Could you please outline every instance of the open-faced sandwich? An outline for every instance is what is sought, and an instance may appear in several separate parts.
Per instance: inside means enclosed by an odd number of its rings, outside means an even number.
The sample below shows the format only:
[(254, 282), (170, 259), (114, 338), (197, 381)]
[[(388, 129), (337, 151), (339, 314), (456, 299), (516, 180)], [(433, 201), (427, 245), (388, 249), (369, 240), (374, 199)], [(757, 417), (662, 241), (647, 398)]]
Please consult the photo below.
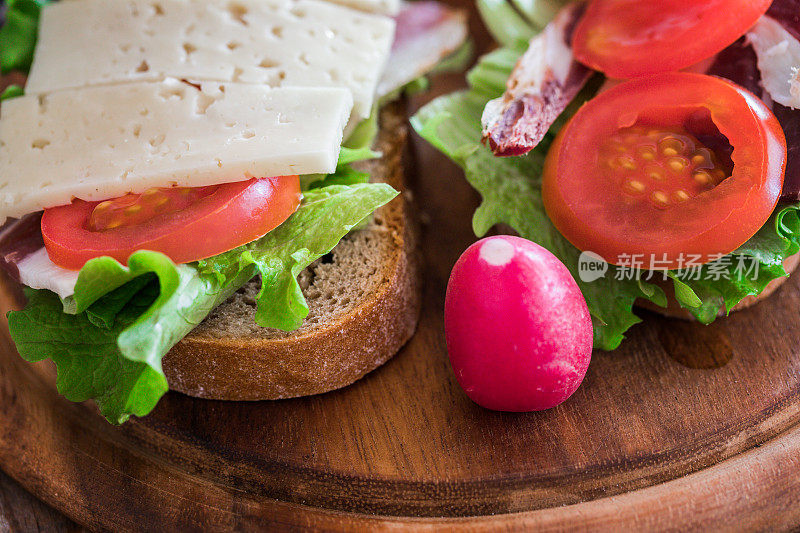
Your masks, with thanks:
[(472, 221), (477, 236), (500, 224), (548, 249), (568, 267), (586, 299), (593, 323), (595, 347), (616, 349), (627, 329), (640, 320), (633, 312), (634, 303), (706, 323), (770, 294), (797, 265), (800, 236), (800, 77), (800, 2), (793, 0), (593, 0), (585, 2), (477, 0), (486, 24), (502, 47), (481, 58), (468, 75), (469, 90), (441, 97), (422, 109), (411, 122), (420, 134), (463, 168), (468, 180), (484, 198)]
[(103, 415), (116, 424), (149, 413), (169, 388), (200, 397), (231, 400), (277, 399), (323, 392), (350, 384), (391, 357), (414, 332), (419, 305), (415, 236), (402, 190), (405, 123), (402, 106), (391, 101), (443, 60), (458, 53), (466, 36), (464, 15), (434, 2), (400, 3), (395, 0), (77, 0), (49, 3), (20, 0), (8, 2), (0, 45), (3, 70), (27, 72), (25, 87), (7, 87), (0, 111), (0, 218), (8, 220), (0, 236), (0, 260), (10, 276), (26, 287), (27, 306), (9, 315), (9, 329), (21, 356), (30, 361), (53, 360), (58, 370), (58, 391), (74, 402), (94, 399)]

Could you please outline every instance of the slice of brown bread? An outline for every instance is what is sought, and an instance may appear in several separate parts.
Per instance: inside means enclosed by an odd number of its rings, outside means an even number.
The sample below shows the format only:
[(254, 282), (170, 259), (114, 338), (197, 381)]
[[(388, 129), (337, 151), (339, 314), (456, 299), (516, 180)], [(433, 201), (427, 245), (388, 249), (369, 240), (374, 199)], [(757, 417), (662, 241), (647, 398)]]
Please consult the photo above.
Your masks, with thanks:
[[(197, 397), (226, 400), (262, 400), (288, 398), (322, 393), (349, 385), (390, 359), (412, 336), (418, 320), (421, 297), (416, 229), (410, 214), (409, 195), (405, 192), (378, 211), (368, 226), (345, 237), (333, 251), (301, 273), (299, 280), (311, 311), (299, 330), (289, 333), (259, 327), (254, 323), (255, 299), (261, 280), (254, 279), (218, 308), (191, 333), (173, 348), (162, 362), (171, 389)], [(404, 107), (396, 102), (383, 110), (376, 149), (383, 153), (382, 158), (363, 165), (375, 181), (385, 182), (404, 192), (403, 161), (408, 133)]]
[[(659, 280), (654, 283), (662, 287), (667, 295), (668, 304), (666, 308), (658, 306), (647, 300), (637, 300), (635, 305), (669, 317), (691, 320), (695, 320), (694, 316), (688, 311), (680, 306), (675, 298), (672, 283)], [(765, 288), (762, 292), (756, 295), (747, 296), (731, 309), (732, 312), (747, 308), (767, 298), (779, 288), (784, 283), (788, 280), (788, 276), (773, 279)], [(783, 264), (787, 274), (791, 275), (797, 267), (800, 260), (800, 252), (786, 258)], [(725, 308), (718, 311), (718, 317), (722, 317), (726, 316)]]

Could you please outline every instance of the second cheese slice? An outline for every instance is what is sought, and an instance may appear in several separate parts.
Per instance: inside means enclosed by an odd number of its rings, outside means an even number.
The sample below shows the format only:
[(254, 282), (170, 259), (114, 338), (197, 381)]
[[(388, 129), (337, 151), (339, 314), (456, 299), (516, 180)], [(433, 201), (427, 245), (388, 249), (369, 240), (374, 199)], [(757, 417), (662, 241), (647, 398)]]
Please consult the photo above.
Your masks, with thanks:
[(337, 86), (349, 88), (354, 96), (354, 116), (359, 120), (369, 116), (376, 89), (391, 47), (395, 22), (388, 17), (364, 13), (331, 3), (311, 0), (71, 0), (50, 4), (43, 9), (34, 61), (26, 87), (27, 93), (45, 93), (68, 88), (171, 77), (196, 81), (218, 81), (266, 84), (274, 87), (301, 86)]
[(300, 174), (329, 173), (335, 170), (344, 127), (352, 110), (352, 95), (344, 88), (270, 88), (256, 85), (208, 83), (197, 86), (172, 79), (161, 82), (144, 82), (64, 91), (45, 96), (24, 96), (3, 102), (0, 120), (0, 221), (8, 217), (17, 217), (49, 207), (69, 204), (74, 197), (86, 200), (102, 200), (155, 187), (211, 185), (260, 177)]

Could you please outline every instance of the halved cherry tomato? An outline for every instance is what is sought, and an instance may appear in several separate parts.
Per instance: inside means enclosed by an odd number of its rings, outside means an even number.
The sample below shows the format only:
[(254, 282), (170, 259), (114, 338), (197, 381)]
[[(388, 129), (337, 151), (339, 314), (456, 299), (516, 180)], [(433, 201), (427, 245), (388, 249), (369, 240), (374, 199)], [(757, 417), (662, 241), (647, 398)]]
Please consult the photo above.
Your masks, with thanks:
[(177, 263), (185, 263), (213, 256), (257, 239), (284, 222), (298, 207), (301, 197), (299, 180), (297, 176), (258, 179), (201, 188), (159, 188), (103, 202), (87, 202), (79, 199), (68, 205), (45, 210), (42, 219), (42, 233), (49, 257), (56, 265), (77, 271), (90, 259), (107, 255), (125, 264), (135, 250), (149, 250), (162, 252)]
[(630, 78), (682, 69), (712, 56), (736, 41), (768, 10), (772, 0), (592, 0), (575, 31), (572, 42), (576, 58), (584, 64), (613, 78)]
[(631, 264), (631, 257), (645, 261), (645, 269), (656, 260), (659, 269), (677, 269), (707, 262), (738, 248), (766, 223), (780, 197), (786, 161), (785, 137), (773, 113), (754, 95), (726, 80), (700, 74), (668, 73), (625, 82), (597, 96), (581, 108), (555, 139), (544, 166), (543, 198), (546, 211), (558, 230), (580, 250), (595, 252), (614, 264)]

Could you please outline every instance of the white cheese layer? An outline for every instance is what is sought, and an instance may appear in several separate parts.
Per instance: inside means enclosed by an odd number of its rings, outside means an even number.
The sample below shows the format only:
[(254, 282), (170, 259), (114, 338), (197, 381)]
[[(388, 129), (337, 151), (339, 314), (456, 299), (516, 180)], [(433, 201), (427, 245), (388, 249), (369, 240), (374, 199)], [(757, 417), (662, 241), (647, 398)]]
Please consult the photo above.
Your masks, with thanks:
[(328, 1), (355, 9), (367, 12), (387, 15), (392, 16), (396, 15), (400, 10), (401, 0), (328, 0)]
[(154, 187), (199, 186), (239, 181), (256, 177), (334, 172), (344, 129), (352, 108), (351, 92), (342, 88), (272, 88), (256, 85), (206, 82), (200, 88), (171, 78), (163, 82), (145, 82), (62, 91), (45, 96), (24, 96), (3, 102), (0, 123), (0, 220), (70, 203), (72, 199), (103, 200)]
[(36, 95), (71, 88), (144, 80), (159, 80), (171, 77), (196, 81), (216, 81), (264, 84), (274, 87), (347, 87), (353, 94), (355, 118), (362, 119), (369, 115), (377, 86), (392, 44), (395, 24), (391, 18), (362, 12), (332, 3), (315, 0), (70, 0), (47, 5), (42, 12), (34, 61), (25, 91)]

